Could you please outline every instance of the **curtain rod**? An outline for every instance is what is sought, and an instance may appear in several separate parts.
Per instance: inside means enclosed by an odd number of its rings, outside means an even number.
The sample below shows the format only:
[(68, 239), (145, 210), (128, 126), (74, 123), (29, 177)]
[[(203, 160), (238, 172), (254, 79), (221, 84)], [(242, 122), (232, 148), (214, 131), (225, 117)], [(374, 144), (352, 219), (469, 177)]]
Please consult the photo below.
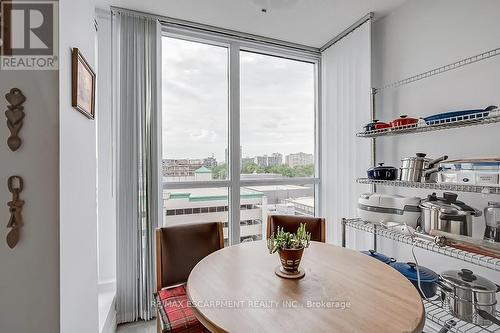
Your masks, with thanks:
[(338, 35), (329, 41), (323, 46), (319, 49), (320, 53), (324, 51), (342, 39), (355, 30), (367, 21), (373, 18), (375, 13), (371, 12), (370, 12), (358, 20)]
[(296, 43), (290, 42), (242, 32), (234, 30), (222, 28), (180, 19), (159, 15), (149, 13), (115, 6), (110, 6), (111, 11), (122, 12), (153, 18), (158, 20), (162, 25), (167, 26), (187, 28), (204, 32), (208, 32), (220, 35), (253, 42), (257, 42), (287, 48), (316, 55), (320, 55), (320, 49), (313, 47)]

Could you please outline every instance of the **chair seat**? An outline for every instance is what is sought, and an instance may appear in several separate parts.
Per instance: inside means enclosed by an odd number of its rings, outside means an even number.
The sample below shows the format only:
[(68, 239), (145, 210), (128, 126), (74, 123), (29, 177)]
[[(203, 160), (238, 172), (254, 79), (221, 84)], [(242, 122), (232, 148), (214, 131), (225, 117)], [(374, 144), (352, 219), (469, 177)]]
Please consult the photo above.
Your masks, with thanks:
[(186, 292), (185, 284), (177, 286), (163, 289), (155, 294), (161, 321), (161, 329), (163, 333), (171, 332), (176, 333), (205, 333), (209, 332), (195, 317), (189, 304)]

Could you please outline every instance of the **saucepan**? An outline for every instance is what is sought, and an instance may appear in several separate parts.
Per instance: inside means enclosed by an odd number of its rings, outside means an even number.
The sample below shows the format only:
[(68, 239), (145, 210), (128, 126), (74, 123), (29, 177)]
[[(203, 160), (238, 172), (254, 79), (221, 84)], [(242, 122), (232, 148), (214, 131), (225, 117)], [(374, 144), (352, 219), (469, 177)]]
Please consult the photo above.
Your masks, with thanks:
[(441, 291), (441, 298), (448, 307), (450, 313), (458, 318), (468, 322), (483, 326), (488, 326), (492, 324), (500, 325), (500, 319), (494, 316), (497, 302), (496, 295), (500, 290), (500, 286), (485, 278), (478, 275), (467, 269), (461, 269), (460, 271), (456, 270), (445, 271), (441, 275), (443, 282), (447, 287)]
[(426, 179), (433, 173), (438, 172), (440, 168), (434, 168), (437, 164), (449, 158), (445, 155), (436, 159), (432, 159), (426, 158), (426, 153), (417, 153), (416, 156), (408, 157), (401, 159), (400, 180), (404, 181), (419, 182)]

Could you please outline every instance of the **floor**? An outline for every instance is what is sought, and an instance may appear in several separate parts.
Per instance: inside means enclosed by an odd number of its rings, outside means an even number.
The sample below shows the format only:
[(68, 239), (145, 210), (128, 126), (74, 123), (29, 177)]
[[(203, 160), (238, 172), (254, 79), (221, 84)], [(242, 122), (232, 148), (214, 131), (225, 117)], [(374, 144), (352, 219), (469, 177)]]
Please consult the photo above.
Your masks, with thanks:
[(119, 333), (156, 333), (156, 320), (152, 320), (148, 321), (143, 321), (125, 324), (119, 325), (116, 332)]

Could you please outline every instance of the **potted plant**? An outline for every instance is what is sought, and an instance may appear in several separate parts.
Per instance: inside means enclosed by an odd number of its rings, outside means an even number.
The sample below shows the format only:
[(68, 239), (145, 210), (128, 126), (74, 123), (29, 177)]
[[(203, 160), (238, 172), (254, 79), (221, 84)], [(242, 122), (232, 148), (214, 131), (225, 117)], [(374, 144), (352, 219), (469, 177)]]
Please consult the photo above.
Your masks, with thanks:
[(274, 232), (269, 238), (267, 243), (270, 254), (278, 252), (280, 257), (282, 273), (291, 275), (298, 274), (300, 263), (304, 249), (308, 247), (310, 243), (311, 235), (310, 233), (306, 231), (305, 224), (301, 223), (296, 233), (285, 232), (282, 228), (278, 227), (276, 234)]

